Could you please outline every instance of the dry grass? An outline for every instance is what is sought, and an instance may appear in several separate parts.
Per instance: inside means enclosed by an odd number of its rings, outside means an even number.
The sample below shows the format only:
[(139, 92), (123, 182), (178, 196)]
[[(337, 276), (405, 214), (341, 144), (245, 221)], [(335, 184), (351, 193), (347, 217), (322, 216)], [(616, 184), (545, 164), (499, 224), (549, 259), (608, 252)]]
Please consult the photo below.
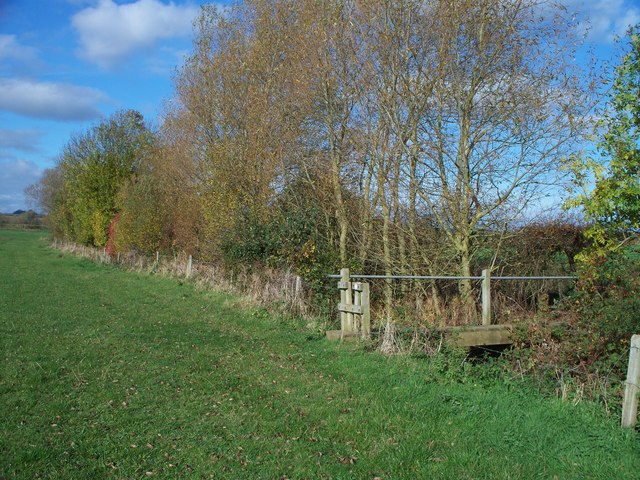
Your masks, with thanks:
[(198, 288), (211, 289), (240, 296), (244, 305), (275, 308), (280, 312), (310, 319), (313, 314), (307, 300), (307, 290), (301, 277), (288, 270), (280, 270), (269, 268), (254, 270), (246, 268), (230, 269), (220, 265), (215, 265), (192, 261), (191, 275), (187, 276), (188, 266), (188, 255), (181, 253), (173, 256), (159, 255), (151, 257), (132, 252), (110, 256), (102, 249), (80, 245), (70, 242), (55, 240), (53, 246), (64, 252), (90, 259), (96, 263), (112, 264), (132, 271), (188, 280), (194, 283)]

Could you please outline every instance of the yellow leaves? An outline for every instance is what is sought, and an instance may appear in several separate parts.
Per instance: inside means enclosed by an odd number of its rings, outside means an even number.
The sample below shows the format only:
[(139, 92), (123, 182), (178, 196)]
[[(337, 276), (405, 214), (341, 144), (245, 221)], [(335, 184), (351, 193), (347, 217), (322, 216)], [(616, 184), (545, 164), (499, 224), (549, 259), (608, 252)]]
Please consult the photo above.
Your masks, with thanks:
[(103, 212), (96, 210), (91, 214), (91, 231), (93, 238), (94, 245), (97, 247), (102, 247), (106, 245), (107, 241), (107, 228), (109, 220)]

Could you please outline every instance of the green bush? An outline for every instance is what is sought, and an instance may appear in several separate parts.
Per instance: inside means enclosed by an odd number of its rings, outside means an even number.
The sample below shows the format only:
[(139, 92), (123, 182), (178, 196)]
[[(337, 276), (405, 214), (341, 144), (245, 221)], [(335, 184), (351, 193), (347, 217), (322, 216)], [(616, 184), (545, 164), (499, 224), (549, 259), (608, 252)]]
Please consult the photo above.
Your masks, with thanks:
[(578, 299), (579, 311), (585, 331), (590, 333), (590, 344), (587, 351), (591, 357), (589, 362), (594, 364), (609, 363), (622, 368), (624, 363), (619, 357), (625, 357), (630, 337), (634, 334), (640, 333), (640, 245), (634, 245), (611, 253), (604, 259), (585, 268), (579, 285), (580, 291)]
[(296, 273), (302, 277), (311, 294), (311, 304), (319, 313), (328, 314), (335, 303), (335, 289), (333, 283), (328, 282), (327, 275), (337, 271), (339, 262), (337, 249), (325, 238), (322, 211), (317, 206), (283, 202), (273, 206), (271, 217), (265, 218), (258, 218), (248, 215), (241, 221), (237, 222), (238, 227), (234, 230), (227, 232), (221, 243), (222, 256), (225, 263), (232, 267), (242, 266), (251, 268), (265, 266), (276, 268), (293, 268)]
[(516, 347), (511, 354), (512, 368), (531, 377), (541, 390), (554, 392), (563, 398), (579, 399), (584, 397), (602, 401), (608, 407), (618, 408), (627, 366), (629, 342), (631, 336), (640, 332), (640, 245), (632, 245), (603, 257), (592, 257), (592, 262), (582, 264), (577, 289), (556, 312), (565, 323), (559, 325), (530, 323), (516, 330)]

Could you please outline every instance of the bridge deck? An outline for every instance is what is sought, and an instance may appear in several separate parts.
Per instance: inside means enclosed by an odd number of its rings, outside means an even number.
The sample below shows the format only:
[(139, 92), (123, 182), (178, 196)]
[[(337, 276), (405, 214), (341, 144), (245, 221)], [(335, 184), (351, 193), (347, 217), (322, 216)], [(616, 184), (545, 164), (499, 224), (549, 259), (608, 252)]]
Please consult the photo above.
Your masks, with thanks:
[(489, 325), (487, 326), (473, 326), (447, 327), (443, 330), (446, 339), (457, 346), (466, 347), (501, 345), (508, 345), (513, 343), (512, 335), (513, 329), (513, 325)]
[[(451, 326), (441, 329), (446, 340), (455, 345), (463, 347), (474, 347), (504, 345), (511, 345), (513, 342), (513, 336), (514, 326), (510, 324), (500, 324), (502, 325), (474, 326), (469, 325), (463, 326)], [(341, 330), (333, 330), (325, 332), (329, 340), (356, 340), (359, 338), (356, 334), (346, 337), (341, 337)], [(565, 325), (564, 322), (553, 322), (546, 324), (547, 326), (558, 327)]]

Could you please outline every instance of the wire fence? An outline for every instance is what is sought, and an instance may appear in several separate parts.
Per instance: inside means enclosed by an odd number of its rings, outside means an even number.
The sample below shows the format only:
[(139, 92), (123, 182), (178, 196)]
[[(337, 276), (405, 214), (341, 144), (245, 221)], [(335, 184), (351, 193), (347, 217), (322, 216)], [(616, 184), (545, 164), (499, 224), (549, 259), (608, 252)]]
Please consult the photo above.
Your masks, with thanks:
[[(340, 274), (329, 274), (328, 279), (340, 279), (342, 283), (352, 280), (370, 282), (371, 301), (374, 318), (392, 312), (396, 312), (396, 320), (415, 325), (426, 323), (442, 327), (481, 323), (485, 325), (505, 323), (511, 323), (515, 320), (528, 317), (559, 303), (561, 298), (570, 291), (579, 277), (572, 275), (491, 275), (490, 270), (483, 270), (481, 275), (462, 276), (458, 275), (408, 275), (352, 274), (346, 269), (342, 269)], [(475, 307), (470, 306), (469, 299), (463, 300), (460, 294), (460, 289), (456, 282), (471, 281), (467, 295)], [(344, 277), (346, 271), (348, 276)]]
[[(350, 274), (350, 278), (359, 279), (381, 279), (404, 280), (483, 280), (486, 276), (436, 276), (404, 275), (376, 275)], [(580, 277), (574, 276), (490, 276), (491, 280), (576, 280)], [(341, 278), (341, 274), (329, 274), (327, 278)]]

